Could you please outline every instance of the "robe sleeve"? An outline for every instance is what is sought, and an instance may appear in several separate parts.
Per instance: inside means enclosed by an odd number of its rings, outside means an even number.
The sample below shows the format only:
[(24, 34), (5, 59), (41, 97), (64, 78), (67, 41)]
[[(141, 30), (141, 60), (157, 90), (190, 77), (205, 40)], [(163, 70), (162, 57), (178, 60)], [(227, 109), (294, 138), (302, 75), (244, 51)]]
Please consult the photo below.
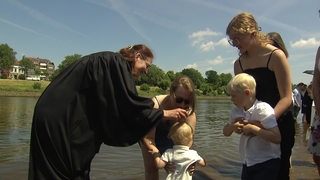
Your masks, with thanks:
[(92, 97), (91, 103), (89, 106), (89, 120), (96, 130), (98, 138), (102, 140), (105, 144), (115, 146), (127, 146), (135, 143), (148, 133), (149, 130), (157, 124), (163, 115), (163, 111), (158, 109), (153, 109), (154, 103), (150, 98), (140, 97), (137, 93), (133, 77), (131, 73), (131, 68), (128, 63), (117, 53), (106, 52), (94, 54), (88, 57), (84, 57), (87, 61), (87, 74), (90, 84), (90, 93)]

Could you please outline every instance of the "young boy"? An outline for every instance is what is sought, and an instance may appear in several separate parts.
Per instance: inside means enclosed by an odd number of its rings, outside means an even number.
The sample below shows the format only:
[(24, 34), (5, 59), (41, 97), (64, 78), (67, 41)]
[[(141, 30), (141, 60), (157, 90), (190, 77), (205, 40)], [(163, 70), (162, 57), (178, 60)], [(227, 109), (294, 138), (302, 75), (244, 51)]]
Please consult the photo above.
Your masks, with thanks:
[(168, 162), (172, 162), (175, 166), (175, 171), (171, 172), (168, 172), (167, 180), (171, 179), (178, 180), (191, 180), (192, 177), (187, 170), (190, 165), (196, 163), (203, 167), (206, 166), (205, 160), (201, 157), (198, 154), (195, 150), (189, 150), (193, 143), (193, 130), (190, 125), (184, 122), (176, 122), (170, 129), (168, 136), (172, 140), (174, 144), (173, 148), (168, 149), (163, 153), (161, 158), (159, 153), (154, 153), (155, 163), (158, 168), (164, 168)]
[(231, 117), (229, 123), (224, 126), (223, 130), (224, 136), (229, 136), (234, 132), (241, 134), (239, 148), (241, 161), (243, 163), (241, 179), (245, 180), (249, 179), (254, 180), (264, 180), (277, 179), (278, 172), (280, 168), (280, 148), (281, 136), (277, 124), (273, 108), (269, 104), (260, 101), (256, 99), (255, 94), (256, 83), (254, 78), (250, 75), (245, 73), (240, 73), (231, 79), (228, 85), (228, 92), (231, 96), (231, 100), (235, 105), (231, 112)]

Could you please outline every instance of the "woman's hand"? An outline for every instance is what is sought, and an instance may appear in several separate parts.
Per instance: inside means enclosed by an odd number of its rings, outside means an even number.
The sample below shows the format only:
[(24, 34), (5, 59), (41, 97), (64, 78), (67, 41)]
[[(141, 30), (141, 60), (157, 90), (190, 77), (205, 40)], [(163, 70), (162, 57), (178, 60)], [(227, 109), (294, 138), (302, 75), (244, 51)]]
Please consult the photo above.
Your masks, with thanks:
[(168, 172), (174, 172), (175, 171), (175, 167), (173, 163), (172, 162), (168, 162), (164, 168), (168, 174)]
[(191, 177), (194, 173), (195, 171), (196, 162), (192, 164), (187, 168), (187, 171)]
[(168, 120), (173, 120), (177, 121), (184, 120), (187, 118), (188, 114), (188, 113), (185, 109), (177, 108), (176, 109), (168, 110), (163, 110), (164, 112), (163, 119)]

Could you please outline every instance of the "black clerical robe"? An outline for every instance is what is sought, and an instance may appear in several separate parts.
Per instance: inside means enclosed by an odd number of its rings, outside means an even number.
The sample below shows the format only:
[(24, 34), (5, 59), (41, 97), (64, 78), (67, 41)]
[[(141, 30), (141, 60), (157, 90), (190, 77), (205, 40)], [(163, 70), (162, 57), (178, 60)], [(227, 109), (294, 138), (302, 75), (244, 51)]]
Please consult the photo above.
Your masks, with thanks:
[(113, 146), (128, 146), (134, 144), (146, 134), (150, 129), (156, 125), (163, 115), (163, 110), (153, 109), (153, 103), (151, 99), (138, 96), (129, 63), (122, 58), (120, 54), (111, 52), (101, 52), (82, 57), (79, 61), (72, 64), (66, 69), (51, 83), (40, 97), (35, 107), (32, 126), (30, 149), (29, 179), (73, 179), (78, 176), (83, 176), (83, 173), (89, 170), (92, 159), (99, 150), (101, 143)]

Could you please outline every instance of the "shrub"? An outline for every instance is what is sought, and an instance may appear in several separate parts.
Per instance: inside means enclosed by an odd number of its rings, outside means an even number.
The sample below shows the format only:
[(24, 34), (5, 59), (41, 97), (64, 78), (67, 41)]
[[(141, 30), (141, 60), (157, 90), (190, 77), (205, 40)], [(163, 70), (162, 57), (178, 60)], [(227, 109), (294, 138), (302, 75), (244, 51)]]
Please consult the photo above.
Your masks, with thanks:
[(33, 89), (41, 89), (41, 83), (37, 82), (36, 81), (33, 85)]
[(141, 91), (149, 91), (150, 90), (150, 86), (149, 85), (144, 83), (144, 84), (141, 85), (140, 88)]

